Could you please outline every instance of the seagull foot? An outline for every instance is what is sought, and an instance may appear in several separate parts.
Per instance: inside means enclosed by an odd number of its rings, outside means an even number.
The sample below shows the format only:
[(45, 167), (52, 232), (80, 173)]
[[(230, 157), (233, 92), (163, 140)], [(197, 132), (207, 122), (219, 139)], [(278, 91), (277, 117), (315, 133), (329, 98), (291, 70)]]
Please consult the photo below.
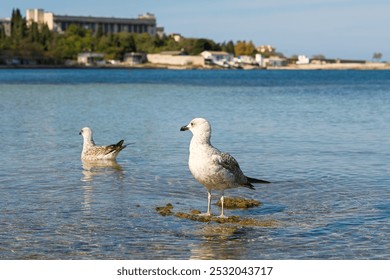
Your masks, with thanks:
[(209, 217), (212, 215), (209, 213), (200, 213), (195, 215), (205, 217)]
[(219, 218), (226, 219), (229, 217), (227, 216), (226, 216), (222, 214), (217, 217)]

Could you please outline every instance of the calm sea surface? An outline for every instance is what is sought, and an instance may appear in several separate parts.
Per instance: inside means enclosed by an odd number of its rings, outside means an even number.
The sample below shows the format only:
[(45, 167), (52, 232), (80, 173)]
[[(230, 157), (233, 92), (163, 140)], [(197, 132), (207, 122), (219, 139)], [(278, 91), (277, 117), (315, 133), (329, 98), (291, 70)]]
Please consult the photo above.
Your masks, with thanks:
[[(4, 70), (0, 71), (0, 113), (2, 157), (0, 164), (0, 259), (390, 259), (390, 71), (239, 71), (101, 70)], [(227, 191), (226, 195), (257, 199), (263, 203), (259, 207), (246, 210), (227, 210), (227, 215), (277, 221), (276, 227), (245, 227), (233, 224), (202, 223), (156, 213), (155, 207), (172, 203), (176, 212), (188, 212), (194, 209), (205, 211), (207, 206), (207, 192), (190, 174), (187, 164), (191, 133), (178, 131), (194, 117), (205, 117), (211, 122), (213, 129), (212, 142), (216, 147), (233, 155), (247, 175), (273, 181), (271, 185), (257, 185), (256, 190), (240, 189)], [(130, 145), (119, 154), (117, 165), (101, 166), (83, 164), (80, 159), (82, 139), (78, 133), (83, 126), (92, 127), (96, 144), (112, 144), (124, 138)], [(221, 209), (212, 204), (212, 211), (217, 215)]]

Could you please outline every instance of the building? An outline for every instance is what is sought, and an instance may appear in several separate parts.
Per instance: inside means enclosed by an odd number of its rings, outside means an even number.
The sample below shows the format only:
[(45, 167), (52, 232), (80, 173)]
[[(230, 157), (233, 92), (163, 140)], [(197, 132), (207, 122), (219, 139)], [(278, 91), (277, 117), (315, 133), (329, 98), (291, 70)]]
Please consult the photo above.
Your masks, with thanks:
[(236, 60), (238, 64), (245, 64), (252, 65), (257, 64), (256, 59), (255, 61), (255, 57), (247, 55), (241, 55), (234, 59)]
[(4, 18), (6, 19), (0, 19), (0, 27), (4, 32), (6, 36), (10, 36), (11, 34), (11, 20), (8, 18)]
[(141, 33), (147, 33), (151, 35), (156, 35), (158, 30), (161, 31), (161, 27), (156, 27), (156, 17), (152, 14), (148, 13), (143, 15), (139, 15), (138, 18), (125, 18), (103, 17), (81, 16), (57, 15), (51, 12), (46, 12), (42, 9), (28, 9), (26, 12), (26, 18), (27, 24), (31, 24), (33, 22), (40, 24), (47, 24), (50, 30), (61, 33), (66, 31), (70, 25), (76, 25), (91, 30), (95, 33), (100, 32), (104, 34), (111, 34), (120, 32)]
[(261, 67), (265, 67), (264, 60), (263, 56), (260, 54), (256, 54), (255, 56), (255, 60), (257, 64)]
[(138, 65), (146, 62), (147, 60), (146, 54), (144, 53), (140, 53), (132, 52), (130, 53), (126, 53), (124, 56), (123, 62), (130, 65)]
[(183, 40), (183, 36), (181, 34), (175, 33), (173, 33), (169, 35), (170, 37), (174, 39), (174, 41), (179, 42)]
[(88, 66), (99, 65), (104, 65), (105, 63), (104, 58), (104, 54), (98, 53), (88, 52), (84, 52), (86, 53), (82, 53), (78, 54), (77, 62), (80, 64)]
[(269, 67), (283, 67), (288, 65), (288, 63), (286, 59), (281, 57), (275, 56), (271, 56), (271, 57), (267, 59), (266, 64)]
[(195, 55), (193, 56), (189, 55), (185, 55), (180, 51), (173, 51), (171, 52), (164, 52), (157, 54), (147, 54), (147, 59), (149, 63), (156, 64), (171, 66), (190, 67), (203, 67), (205, 61), (202, 55)]
[(261, 45), (263, 46), (258, 46), (256, 49), (257, 52), (261, 54), (272, 54), (274, 53), (276, 49), (273, 47), (269, 45)]
[(226, 52), (220, 51), (204, 51), (200, 54), (204, 57), (205, 63), (206, 64), (213, 64), (218, 65), (224, 67), (230, 67), (230, 65), (234, 63), (233, 60), (234, 56), (231, 54)]
[(296, 63), (297, 64), (299, 65), (308, 64), (310, 63), (310, 60), (307, 56), (303, 55), (299, 55)]

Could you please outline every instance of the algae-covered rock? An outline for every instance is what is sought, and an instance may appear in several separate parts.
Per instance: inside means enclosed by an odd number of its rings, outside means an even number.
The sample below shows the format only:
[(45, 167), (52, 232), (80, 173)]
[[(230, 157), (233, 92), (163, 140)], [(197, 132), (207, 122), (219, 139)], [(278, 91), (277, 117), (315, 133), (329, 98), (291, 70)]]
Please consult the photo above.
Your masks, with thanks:
[(221, 224), (236, 224), (242, 226), (248, 226), (269, 227), (276, 227), (278, 223), (274, 220), (260, 220), (252, 218), (242, 218), (238, 216), (231, 216), (222, 218), (218, 216), (213, 216), (199, 215), (200, 211), (196, 210), (192, 210), (191, 213), (187, 213), (179, 212), (175, 213), (174, 215), (179, 218), (186, 219), (194, 221), (207, 223), (214, 222)]
[[(259, 206), (261, 204), (259, 201), (252, 199), (247, 199), (239, 197), (225, 197), (224, 200), (224, 208), (227, 209), (245, 209)], [(221, 202), (219, 199), (218, 202), (216, 203), (220, 208), (221, 206)]]
[(173, 215), (172, 209), (174, 208), (172, 204), (171, 203), (167, 203), (169, 204), (166, 204), (166, 206), (158, 207), (156, 207), (156, 211), (161, 215), (164, 216)]
[[(262, 220), (251, 218), (242, 218), (238, 216), (221, 217), (217, 216), (212, 216), (202, 215), (200, 210), (191, 210), (190, 213), (177, 212), (173, 212), (173, 206), (170, 202), (164, 206), (155, 208), (158, 213), (163, 216), (169, 216), (173, 215), (178, 218), (190, 220), (198, 222), (206, 223), (210, 223), (212, 222), (220, 224), (228, 224), (242, 226), (270, 227), (276, 227), (278, 224), (278, 222), (274, 220)], [(252, 200), (247, 200), (245, 205), (251, 205), (255, 203), (249, 204)], [(240, 199), (239, 202), (242, 202), (242, 199)]]

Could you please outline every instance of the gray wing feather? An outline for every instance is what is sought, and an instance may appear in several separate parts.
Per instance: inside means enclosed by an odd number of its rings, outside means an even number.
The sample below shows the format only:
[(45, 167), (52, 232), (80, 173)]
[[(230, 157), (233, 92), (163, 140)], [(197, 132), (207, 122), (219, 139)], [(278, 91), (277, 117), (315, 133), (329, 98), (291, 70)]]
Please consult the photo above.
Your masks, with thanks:
[(234, 157), (227, 153), (221, 153), (220, 156), (221, 156), (221, 160), (220, 164), (226, 169), (233, 173), (237, 179), (238, 183), (249, 188), (254, 189), (254, 186), (250, 183), (261, 183), (265, 184), (266, 183), (270, 183), (269, 181), (257, 179), (256, 178), (246, 177), (243, 173), (238, 163)]
[(234, 157), (227, 153), (221, 153), (220, 156), (220, 165), (227, 170), (233, 174), (237, 183), (243, 186), (250, 187), (248, 188), (253, 188), (253, 187), (248, 181), (246, 177), (243, 173), (238, 163)]
[(235, 174), (238, 172), (236, 171), (242, 172), (238, 163), (234, 157), (227, 153), (221, 153), (220, 155), (221, 159), (220, 164), (226, 169), (227, 169)]

